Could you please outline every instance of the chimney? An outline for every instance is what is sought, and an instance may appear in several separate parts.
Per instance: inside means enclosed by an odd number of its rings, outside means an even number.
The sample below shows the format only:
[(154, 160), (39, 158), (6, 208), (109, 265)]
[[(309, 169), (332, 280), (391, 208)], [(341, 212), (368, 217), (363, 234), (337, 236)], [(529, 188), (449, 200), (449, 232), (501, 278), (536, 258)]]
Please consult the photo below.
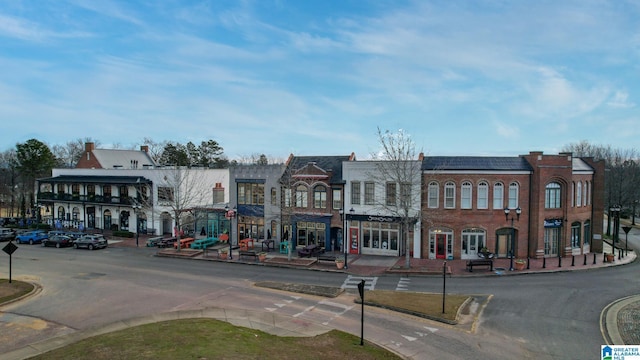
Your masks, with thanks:
[(148, 153), (149, 148), (148, 145), (142, 145), (141, 147), (140, 145), (140, 150), (146, 153)]
[(95, 143), (93, 142), (86, 142), (85, 145), (85, 151), (88, 152), (95, 150)]

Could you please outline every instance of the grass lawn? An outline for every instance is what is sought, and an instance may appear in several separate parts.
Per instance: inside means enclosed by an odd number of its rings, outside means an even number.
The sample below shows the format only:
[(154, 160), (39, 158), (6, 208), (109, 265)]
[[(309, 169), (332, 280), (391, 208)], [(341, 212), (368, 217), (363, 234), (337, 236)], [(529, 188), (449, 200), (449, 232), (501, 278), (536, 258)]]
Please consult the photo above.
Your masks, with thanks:
[(455, 321), (458, 310), (469, 297), (468, 295), (461, 295), (447, 294), (445, 300), (445, 311), (443, 314), (443, 301), (442, 294), (423, 293), (415, 292), (375, 290), (365, 292), (365, 305), (369, 304), (428, 318), (435, 318), (444, 319), (450, 321)]
[(0, 279), (0, 304), (13, 300), (29, 293), (34, 289), (34, 285), (26, 282), (19, 281), (12, 279), (12, 282), (10, 284), (8, 279)]
[[(111, 359), (196, 359), (200, 360), (213, 359), (332, 359), (336, 358), (359, 359), (400, 359), (396, 355), (365, 340), (365, 346), (360, 346), (360, 337), (335, 330), (315, 337), (280, 337), (257, 330), (235, 326), (231, 324), (212, 319), (184, 319), (144, 325), (87, 339), (44, 354), (32, 359), (88, 359), (92, 360)], [(436, 318), (454, 321), (458, 310), (470, 296), (463, 295), (446, 295), (445, 314), (442, 313), (442, 295), (415, 292), (374, 290), (365, 292), (365, 304), (377, 306), (429, 318)], [(31, 284), (14, 280), (10, 285), (7, 279), (0, 279), (0, 304), (28, 293), (34, 288)]]
[(343, 332), (334, 330), (318, 336), (305, 338), (295, 337), (280, 337), (255, 330), (236, 326), (213, 319), (184, 319), (145, 325), (90, 338), (30, 359), (88, 359), (92, 360), (131, 359), (264, 359), (334, 359), (338, 358), (355, 359), (401, 359), (394, 354), (365, 341), (365, 346), (360, 346), (360, 338)]

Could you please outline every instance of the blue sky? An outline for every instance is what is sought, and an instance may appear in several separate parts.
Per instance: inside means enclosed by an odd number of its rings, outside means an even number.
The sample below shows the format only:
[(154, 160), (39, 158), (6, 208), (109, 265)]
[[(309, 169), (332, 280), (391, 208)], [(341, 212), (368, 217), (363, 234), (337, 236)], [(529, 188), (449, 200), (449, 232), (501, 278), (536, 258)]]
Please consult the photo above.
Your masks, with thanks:
[(581, 141), (637, 149), (640, 141), (640, 3), (635, 1), (429, 1), (273, 0), (222, 1), (0, 0), (0, 147), (5, 150), (32, 137), (53, 145), (89, 136), (104, 146), (138, 147), (144, 137), (187, 143), (215, 139), (230, 159), (263, 153), (278, 159), (290, 155), (340, 155), (354, 152), (362, 160), (378, 149), (376, 129), (406, 131), (426, 155), (483, 155), (514, 156), (534, 151), (557, 153), (564, 145)]

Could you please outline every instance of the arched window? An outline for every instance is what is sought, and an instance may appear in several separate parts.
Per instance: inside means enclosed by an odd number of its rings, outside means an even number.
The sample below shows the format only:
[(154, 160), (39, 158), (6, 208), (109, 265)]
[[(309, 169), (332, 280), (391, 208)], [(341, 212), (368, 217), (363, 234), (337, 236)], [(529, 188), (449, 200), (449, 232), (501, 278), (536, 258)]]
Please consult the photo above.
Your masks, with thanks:
[(65, 218), (65, 208), (62, 206), (61, 205), (58, 209), (58, 219), (60, 220), (64, 220)]
[(519, 186), (516, 182), (512, 182), (509, 186), (509, 197), (508, 202), (509, 200), (508, 206), (510, 209), (514, 209), (518, 207), (519, 205)]
[(483, 181), (478, 184), (477, 200), (477, 204), (476, 205), (478, 209), (487, 209), (488, 207), (488, 183)]
[(493, 209), (498, 209), (503, 210), (504, 208), (503, 200), (504, 196), (504, 185), (499, 182), (494, 184), (493, 191)]
[(472, 207), (472, 186), (471, 182), (467, 181), (466, 181), (462, 183), (461, 188), (461, 208), (464, 209), (471, 209)]
[(430, 182), (428, 186), (428, 208), (438, 208), (439, 200), (439, 187), (438, 183), (434, 181), (435, 182)]
[(445, 185), (445, 208), (451, 209), (455, 208), (455, 184), (452, 182), (447, 182)]
[(298, 185), (296, 188), (295, 200), (296, 202), (296, 207), (303, 208), (309, 207), (308, 206), (308, 190), (306, 186), (304, 185)]
[(556, 208), (561, 208), (561, 185), (555, 182), (550, 182), (552, 183), (547, 184), (545, 190), (545, 208), (549, 209)]
[(326, 208), (327, 194), (326, 188), (323, 186), (319, 185), (314, 188), (314, 208), (319, 209), (321, 209)]

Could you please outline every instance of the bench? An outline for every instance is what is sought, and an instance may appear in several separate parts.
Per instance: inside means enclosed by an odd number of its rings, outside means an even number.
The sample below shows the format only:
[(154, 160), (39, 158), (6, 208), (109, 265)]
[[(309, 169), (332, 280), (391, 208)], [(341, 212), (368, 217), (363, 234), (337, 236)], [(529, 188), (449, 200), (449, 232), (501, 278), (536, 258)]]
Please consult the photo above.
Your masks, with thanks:
[(239, 253), (239, 258), (248, 257), (252, 257), (255, 259), (253, 260), (258, 260), (258, 253), (257, 255), (256, 251), (248, 250), (240, 250)]
[(191, 243), (190, 247), (193, 249), (205, 249), (212, 246), (216, 245), (218, 243), (218, 239), (216, 238), (204, 238), (202, 239), (198, 239)]
[(315, 244), (311, 244), (298, 250), (298, 257), (311, 257), (316, 256), (322, 253), (324, 253), (324, 249)]
[(158, 242), (159, 242), (163, 239), (162, 236), (157, 236), (159, 237), (153, 237), (148, 239), (146, 243), (146, 246), (149, 247), (153, 247), (157, 246)]
[(163, 239), (158, 241), (156, 245), (159, 248), (164, 248), (173, 246), (174, 244), (177, 240), (177, 238), (173, 237), (169, 237), (171, 238), (163, 238)]
[(324, 254), (317, 254), (316, 256), (318, 261), (328, 261), (335, 262), (335, 261), (337, 258), (337, 256)]
[(262, 250), (265, 251), (265, 246), (267, 252), (271, 250), (275, 250), (275, 241), (272, 239), (267, 239), (261, 241)]
[(195, 240), (195, 238), (184, 238), (177, 241), (173, 244), (173, 245), (175, 249), (179, 249), (178, 248), (179, 245), (181, 249), (190, 247), (190, 244), (194, 242)]
[(491, 259), (475, 259), (473, 260), (468, 260), (466, 264), (467, 270), (471, 273), (473, 268), (475, 266), (489, 266), (491, 271), (493, 271), (493, 260)]

